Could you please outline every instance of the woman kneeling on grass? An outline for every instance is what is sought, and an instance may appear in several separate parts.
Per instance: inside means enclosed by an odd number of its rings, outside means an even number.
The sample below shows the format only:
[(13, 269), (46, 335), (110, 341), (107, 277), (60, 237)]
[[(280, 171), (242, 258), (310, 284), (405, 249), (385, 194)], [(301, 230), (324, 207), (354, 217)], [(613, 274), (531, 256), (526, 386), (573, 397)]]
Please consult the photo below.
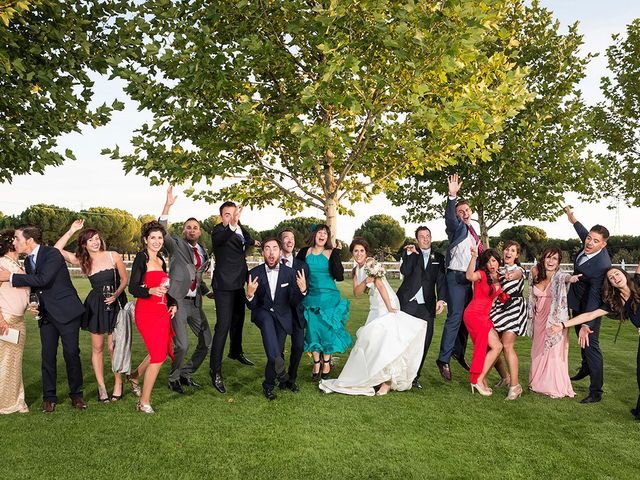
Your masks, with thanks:
[[(603, 315), (609, 315), (621, 321), (629, 318), (634, 326), (640, 329), (640, 264), (632, 279), (630, 275), (618, 267), (612, 267), (607, 272), (603, 287), (603, 305), (599, 309), (581, 314), (570, 320), (555, 324), (551, 328), (551, 332), (556, 334), (568, 327), (588, 322)], [(636, 369), (638, 386), (640, 390), (640, 342), (639, 341)], [(640, 394), (636, 406), (631, 411), (636, 420), (640, 421)], [(588, 346), (588, 337), (581, 333), (580, 340), (581, 347)], [(591, 333), (589, 329), (586, 333)]]

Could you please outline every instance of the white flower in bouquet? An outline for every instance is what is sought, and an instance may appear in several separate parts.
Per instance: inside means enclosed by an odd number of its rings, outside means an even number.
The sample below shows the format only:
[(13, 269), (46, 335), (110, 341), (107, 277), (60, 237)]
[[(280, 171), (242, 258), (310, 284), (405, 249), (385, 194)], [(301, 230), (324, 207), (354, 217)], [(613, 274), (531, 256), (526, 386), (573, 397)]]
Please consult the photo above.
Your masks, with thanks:
[(373, 258), (369, 257), (365, 260), (364, 269), (368, 277), (379, 278), (383, 278), (385, 275), (385, 270), (382, 264)]

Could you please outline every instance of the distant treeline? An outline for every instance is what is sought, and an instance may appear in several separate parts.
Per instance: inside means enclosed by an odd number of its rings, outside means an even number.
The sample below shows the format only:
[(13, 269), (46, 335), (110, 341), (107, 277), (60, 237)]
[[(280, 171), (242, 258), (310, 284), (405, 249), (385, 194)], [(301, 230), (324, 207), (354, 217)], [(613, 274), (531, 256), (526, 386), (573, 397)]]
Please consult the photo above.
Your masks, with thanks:
[[(52, 205), (39, 204), (31, 206), (17, 216), (6, 216), (0, 213), (0, 228), (13, 228), (22, 223), (34, 223), (43, 229), (44, 244), (52, 245), (64, 234), (75, 219), (85, 218), (85, 226), (98, 229), (109, 248), (122, 253), (134, 253), (140, 249), (140, 228), (143, 223), (158, 218), (151, 214), (136, 217), (124, 210), (103, 207), (99, 207), (78, 211)], [(577, 237), (567, 240), (548, 238), (545, 231), (541, 228), (527, 225), (518, 225), (502, 231), (497, 237), (490, 237), (489, 246), (500, 249), (506, 240), (517, 240), (522, 247), (521, 261), (530, 262), (537, 258), (546, 247), (550, 245), (559, 247), (563, 253), (563, 262), (569, 262), (580, 251), (581, 243)], [(369, 217), (356, 231), (354, 235), (366, 238), (374, 255), (381, 259), (398, 260), (405, 245), (414, 241), (413, 237), (406, 237), (404, 228), (397, 220), (388, 215), (381, 214)], [(254, 237), (261, 240), (275, 235), (286, 227), (293, 230), (297, 247), (306, 245), (316, 225), (324, 223), (322, 219), (314, 217), (297, 217), (279, 222), (272, 229), (257, 231), (246, 225), (245, 226)], [(610, 237), (607, 247), (614, 263), (637, 263), (640, 258), (640, 236), (623, 235)], [(220, 220), (217, 214), (201, 220), (202, 233), (201, 240), (206, 249), (211, 250), (211, 241), (209, 233)], [(446, 252), (448, 240), (435, 240), (432, 245), (437, 251)], [(170, 226), (170, 232), (180, 235), (182, 230), (182, 221), (174, 221)], [(345, 245), (342, 256), (343, 260), (349, 260), (348, 245), (352, 239), (340, 239)], [(67, 248), (76, 248), (73, 240)]]

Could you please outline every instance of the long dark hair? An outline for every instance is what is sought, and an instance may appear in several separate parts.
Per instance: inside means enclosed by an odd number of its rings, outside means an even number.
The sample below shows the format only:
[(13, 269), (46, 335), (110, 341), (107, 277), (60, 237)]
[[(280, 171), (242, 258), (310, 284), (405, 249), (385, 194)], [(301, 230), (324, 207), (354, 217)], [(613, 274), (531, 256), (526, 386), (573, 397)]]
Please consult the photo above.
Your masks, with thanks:
[(611, 270), (616, 270), (624, 274), (626, 278), (628, 286), (630, 290), (630, 295), (629, 299), (632, 300), (632, 310), (635, 315), (640, 304), (640, 290), (627, 272), (618, 267), (612, 267), (607, 270), (604, 281), (602, 294), (604, 302), (610, 306), (615, 314), (620, 320), (624, 320), (625, 310), (625, 300), (622, 298), (620, 289), (612, 285), (608, 278), (608, 275)]
[(503, 262), (498, 251), (490, 248), (483, 251), (478, 260), (479, 270), (483, 270), (485, 272), (488, 285), (489, 285), (489, 295), (492, 295), (494, 292), (493, 283), (494, 283), (487, 266), (490, 259), (493, 258), (497, 261), (499, 266), (501, 266)]
[(533, 280), (533, 284), (535, 285), (547, 279), (546, 269), (545, 267), (544, 260), (549, 257), (556, 255), (558, 256), (558, 269), (560, 268), (560, 264), (562, 257), (562, 253), (559, 247), (551, 246), (544, 249), (537, 263), (537, 274)]
[(308, 246), (312, 248), (316, 245), (316, 237), (319, 231), (323, 230), (327, 232), (327, 240), (325, 245), (325, 249), (333, 249), (333, 246), (331, 238), (331, 231), (328, 225), (324, 224), (321, 224), (316, 226), (314, 230), (312, 231), (310, 236), (308, 240)]
[[(79, 261), (81, 270), (84, 274), (88, 275), (91, 271), (92, 265), (92, 259), (86, 247), (87, 241), (97, 234), (100, 235), (98, 230), (92, 228), (88, 228), (81, 231), (78, 238), (78, 244), (76, 248), (75, 255)], [(105, 246), (104, 241), (100, 237), (100, 251), (105, 251)]]

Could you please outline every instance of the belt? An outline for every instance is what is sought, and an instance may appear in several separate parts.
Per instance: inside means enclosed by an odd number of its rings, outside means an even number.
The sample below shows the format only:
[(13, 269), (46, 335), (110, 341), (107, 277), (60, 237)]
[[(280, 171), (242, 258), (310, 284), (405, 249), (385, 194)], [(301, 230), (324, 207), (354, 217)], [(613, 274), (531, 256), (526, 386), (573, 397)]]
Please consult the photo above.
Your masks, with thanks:
[(185, 295), (184, 300), (190, 300), (195, 302), (196, 298), (196, 296), (186, 296)]

